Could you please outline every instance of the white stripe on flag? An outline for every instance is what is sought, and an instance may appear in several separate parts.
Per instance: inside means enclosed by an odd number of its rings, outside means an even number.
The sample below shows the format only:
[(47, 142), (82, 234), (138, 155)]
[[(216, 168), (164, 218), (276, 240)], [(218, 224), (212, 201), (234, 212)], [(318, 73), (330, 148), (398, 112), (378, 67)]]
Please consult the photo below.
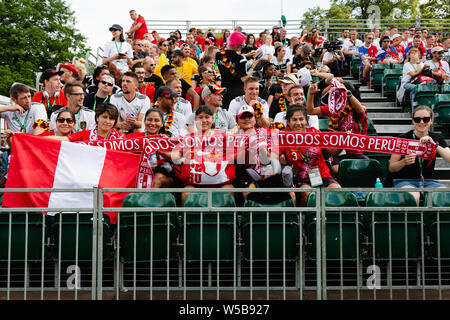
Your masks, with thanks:
[[(68, 142), (62, 142), (59, 154), (57, 166), (55, 172), (53, 188), (90, 188), (98, 186), (100, 178), (103, 168), (107, 150), (103, 148), (89, 146)], [(49, 201), (49, 208), (93, 208), (93, 193), (72, 193), (52, 192)]]

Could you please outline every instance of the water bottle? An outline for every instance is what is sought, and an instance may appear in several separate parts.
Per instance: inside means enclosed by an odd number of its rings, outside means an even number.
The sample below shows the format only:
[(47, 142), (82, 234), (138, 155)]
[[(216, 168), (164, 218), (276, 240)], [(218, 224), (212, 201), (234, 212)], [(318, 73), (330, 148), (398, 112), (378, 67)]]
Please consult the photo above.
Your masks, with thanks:
[(375, 188), (383, 188), (383, 185), (379, 178), (378, 177), (375, 184)]

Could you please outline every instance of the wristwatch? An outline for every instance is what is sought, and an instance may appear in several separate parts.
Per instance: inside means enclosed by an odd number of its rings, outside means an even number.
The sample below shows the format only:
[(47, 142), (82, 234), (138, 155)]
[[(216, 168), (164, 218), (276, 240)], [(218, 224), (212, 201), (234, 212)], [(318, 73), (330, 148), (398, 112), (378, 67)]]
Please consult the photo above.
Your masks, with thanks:
[(347, 90), (347, 97), (348, 99), (352, 97), (352, 92), (349, 90)]

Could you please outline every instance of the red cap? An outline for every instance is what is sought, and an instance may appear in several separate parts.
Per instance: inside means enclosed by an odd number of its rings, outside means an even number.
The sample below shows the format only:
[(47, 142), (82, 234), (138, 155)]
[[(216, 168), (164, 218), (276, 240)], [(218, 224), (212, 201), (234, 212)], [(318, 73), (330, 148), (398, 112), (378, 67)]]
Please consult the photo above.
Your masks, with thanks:
[(153, 34), (157, 32), (158, 31), (154, 30), (150, 33)]
[(59, 67), (59, 71), (63, 67), (73, 72), (74, 75), (77, 79), (78, 77), (78, 71), (74, 65), (68, 62), (67, 62), (63, 64), (62, 63)]

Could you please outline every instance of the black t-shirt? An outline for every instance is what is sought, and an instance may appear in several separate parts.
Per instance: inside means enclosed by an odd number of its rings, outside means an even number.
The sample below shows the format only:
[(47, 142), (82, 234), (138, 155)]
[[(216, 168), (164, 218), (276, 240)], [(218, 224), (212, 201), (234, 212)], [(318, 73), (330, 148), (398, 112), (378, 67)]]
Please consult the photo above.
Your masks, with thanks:
[(183, 79), (178, 79), (181, 81), (182, 91), (182, 95), (180, 95), (184, 98), (186, 98), (187, 93), (188, 91), (191, 87), (192, 86), (188, 84), (190, 83), (188, 83)]
[(133, 60), (138, 60), (143, 59), (149, 55), (149, 53), (145, 51), (142, 51), (142, 52), (138, 54), (139, 53), (133, 52)]
[[(243, 83), (240, 78), (247, 75), (246, 64), (246, 58), (232, 50), (226, 50), (226, 62), (224, 63), (221, 51), (217, 52), (216, 59), (220, 73), (222, 77), (222, 82), (221, 86), (225, 87), (229, 90), (233, 87), (239, 88), (243, 88)], [(234, 74), (229, 70), (234, 68)], [(229, 63), (230, 69), (225, 65)]]
[[(423, 161), (416, 157), (415, 163), (411, 165), (406, 165), (403, 169), (398, 172), (392, 174), (393, 179), (420, 179), (420, 162)], [(434, 171), (435, 164), (437, 153), (436, 151), (436, 156), (430, 161), (424, 159), (422, 165), (423, 175), (425, 179), (436, 179)], [(429, 136), (443, 148), (448, 147), (444, 137), (437, 133), (429, 132)], [(413, 135), (414, 130), (412, 130), (399, 136), (401, 138), (405, 138), (409, 139), (420, 140), (418, 137), (414, 138)], [(405, 158), (401, 155), (401, 159)]]
[[(269, 113), (269, 118), (275, 119), (276, 114), (280, 112), (281, 112), (279, 101), (281, 97), (279, 95), (277, 98), (273, 100), (270, 106)], [(285, 103), (286, 107), (286, 111), (289, 105), (289, 101), (283, 96)]]
[(96, 96), (96, 93), (90, 93), (85, 97), (83, 105), (87, 108), (93, 110), (94, 110), (94, 106), (95, 104), (96, 108), (101, 104), (107, 102), (109, 102), (111, 96), (109, 95), (105, 98), (100, 98)]
[(145, 84), (149, 84), (153, 86), (155, 88), (155, 92), (159, 87), (164, 85), (164, 83), (162, 79), (158, 75), (152, 74), (152, 76), (144, 79)]
[(300, 69), (300, 64), (304, 61), (309, 61), (313, 63), (313, 68), (315, 65), (314, 58), (310, 56), (306, 57), (308, 58), (303, 58), (300, 53), (299, 55), (295, 55), (293, 58), (292, 65), (291, 69), (295, 68), (296, 69)]
[(270, 95), (277, 96), (282, 93), (282, 89), (280, 85), (276, 82), (275, 82), (270, 85), (269, 86), (267, 91), (264, 95), (263, 93), (267, 80), (260, 80), (259, 83), (259, 97), (260, 97), (265, 100), (267, 100)]
[(246, 45), (241, 51), (242, 54), (246, 54), (252, 52), (252, 51), (256, 51), (258, 48), (254, 46), (248, 46)]

